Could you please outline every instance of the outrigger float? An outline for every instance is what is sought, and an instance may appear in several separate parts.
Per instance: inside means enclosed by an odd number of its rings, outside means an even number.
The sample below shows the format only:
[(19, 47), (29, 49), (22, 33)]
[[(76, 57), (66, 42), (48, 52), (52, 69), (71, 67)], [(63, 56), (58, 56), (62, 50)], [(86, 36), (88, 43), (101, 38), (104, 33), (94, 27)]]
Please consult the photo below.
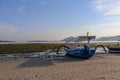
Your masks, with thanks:
[(60, 49), (63, 48), (64, 48), (64, 50), (66, 53), (66, 55), (71, 56), (77, 57), (85, 59), (89, 59), (90, 58), (95, 54), (96, 50), (98, 47), (102, 47), (106, 53), (106, 50), (104, 46), (102, 45), (98, 45), (94, 47), (96, 48), (92, 49), (89, 47), (89, 43), (91, 39), (95, 39), (95, 36), (88, 36), (88, 34), (87, 32), (87, 36), (79, 36), (77, 37), (73, 40), (72, 40), (66, 41), (66, 44), (69, 44), (70, 42), (70, 41), (74, 42), (72, 43), (75, 44), (82, 41), (88, 41), (87, 44), (83, 45), (85, 46), (80, 47), (76, 46), (72, 47), (70, 47), (66, 45), (60, 45), (57, 50), (57, 54), (59, 54)]

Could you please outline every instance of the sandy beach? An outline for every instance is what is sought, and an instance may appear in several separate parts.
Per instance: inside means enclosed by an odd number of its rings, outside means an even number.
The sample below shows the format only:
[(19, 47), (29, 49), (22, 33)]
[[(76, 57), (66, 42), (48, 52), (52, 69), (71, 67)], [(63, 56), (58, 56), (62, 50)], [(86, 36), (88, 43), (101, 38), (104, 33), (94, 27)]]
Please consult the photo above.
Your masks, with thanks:
[(67, 56), (59, 58), (43, 60), (36, 58), (30, 58), (12, 59), (6, 59), (0, 60), (0, 80), (120, 80), (120, 56), (113, 55), (109, 54), (102, 54), (98, 55), (95, 55), (95, 56), (91, 58), (86, 60), (78, 58), (70, 57)]

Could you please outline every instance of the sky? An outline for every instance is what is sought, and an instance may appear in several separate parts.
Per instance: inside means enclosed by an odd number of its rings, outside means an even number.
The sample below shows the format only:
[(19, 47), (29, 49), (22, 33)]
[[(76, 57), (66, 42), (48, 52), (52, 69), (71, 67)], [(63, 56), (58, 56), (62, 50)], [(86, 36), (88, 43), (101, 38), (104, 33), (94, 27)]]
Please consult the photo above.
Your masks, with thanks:
[(87, 32), (89, 32), (89, 35), (94, 35), (98, 38), (104, 36), (111, 36), (120, 35), (120, 0), (0, 0), (0, 40), (9, 40), (18, 41), (37, 40), (60, 40), (70, 36), (75, 36), (86, 35)]

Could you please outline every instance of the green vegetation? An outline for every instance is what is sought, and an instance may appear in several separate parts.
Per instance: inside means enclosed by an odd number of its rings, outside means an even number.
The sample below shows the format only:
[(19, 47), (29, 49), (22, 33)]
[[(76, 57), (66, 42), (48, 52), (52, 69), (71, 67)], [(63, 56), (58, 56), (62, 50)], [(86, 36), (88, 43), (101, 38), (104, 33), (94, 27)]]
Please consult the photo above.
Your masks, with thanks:
[(55, 46), (58, 46), (62, 44), (46, 44), (48, 43), (44, 44), (40, 43), (42, 44), (0, 44), (0, 52), (1, 54), (6, 53), (27, 53), (38, 52), (47, 51), (48, 49), (52, 49), (53, 50)]
[[(49, 49), (53, 50), (56, 46), (62, 45), (64, 44), (58, 44), (52, 43), (54, 44), (50, 43), (52, 44), (44, 43), (36, 43), (32, 44), (0, 44), (0, 54), (14, 53), (29, 53), (38, 52), (47, 51)], [(94, 47), (99, 44), (101, 44), (105, 46), (108, 45), (113, 46), (117, 46), (120, 44), (116, 43), (92, 43), (91, 42), (90, 47)], [(84, 44), (83, 42), (82, 44), (78, 44), (81, 46), (85, 45)], [(74, 45), (72, 44), (71, 44), (69, 45)]]

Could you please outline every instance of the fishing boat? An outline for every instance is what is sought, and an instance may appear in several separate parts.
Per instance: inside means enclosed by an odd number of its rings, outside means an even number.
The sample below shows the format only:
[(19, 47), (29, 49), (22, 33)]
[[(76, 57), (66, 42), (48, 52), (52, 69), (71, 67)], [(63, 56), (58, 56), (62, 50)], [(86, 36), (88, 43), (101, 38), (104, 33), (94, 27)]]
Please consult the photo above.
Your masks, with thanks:
[[(104, 47), (103, 45), (94, 46), (96, 47), (93, 49), (90, 48), (89, 45), (91, 39), (95, 39), (95, 36), (88, 36), (88, 34), (87, 32), (87, 36), (77, 36), (79, 37), (75, 38), (74, 43), (75, 41), (75, 44), (79, 42), (80, 40), (80, 42), (83, 41), (88, 41), (84, 46), (80, 47), (76, 46), (72, 47), (67, 47), (69, 46), (63, 45), (59, 46), (57, 50), (57, 55), (58, 53), (62, 46), (63, 48), (64, 46), (64, 49), (66, 53), (66, 55), (71, 56), (82, 58), (87, 59), (91, 58), (95, 53), (95, 52), (97, 48), (97, 47), (101, 46), (99, 47), (103, 47), (104, 50), (106, 51)], [(70, 40), (69, 39), (69, 41), (70, 41)], [(72, 41), (73, 41), (73, 40), (72, 39)]]
[(120, 53), (120, 46), (114, 47), (110, 46), (106, 47), (109, 49), (109, 53)]

